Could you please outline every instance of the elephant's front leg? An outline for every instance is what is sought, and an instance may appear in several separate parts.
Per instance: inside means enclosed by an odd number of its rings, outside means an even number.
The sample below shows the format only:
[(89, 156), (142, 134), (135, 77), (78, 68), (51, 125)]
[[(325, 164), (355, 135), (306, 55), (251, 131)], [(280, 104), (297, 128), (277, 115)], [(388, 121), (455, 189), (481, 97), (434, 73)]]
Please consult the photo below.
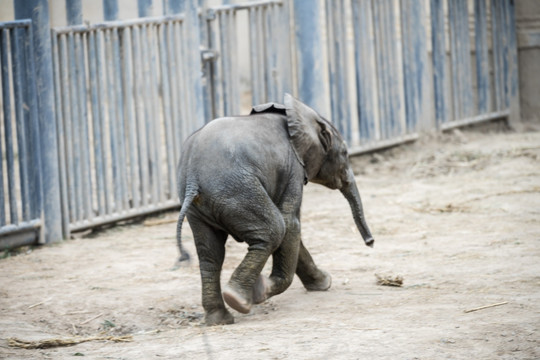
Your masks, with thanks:
[(304, 246), (302, 242), (300, 242), (300, 248), (298, 258), (298, 262), (296, 270), (296, 273), (302, 282), (305, 288), (309, 291), (324, 291), (329, 289), (331, 285), (331, 276), (325, 271), (318, 268), (315, 264), (309, 252)]
[(211, 325), (230, 324), (234, 323), (234, 318), (230, 312), (226, 309), (221, 293), (220, 276), (225, 254), (225, 242), (227, 237), (226, 233), (214, 229), (199, 220), (188, 215), (188, 219), (193, 232), (196, 247), (198, 255), (202, 286), (202, 302), (205, 313), (205, 321), (206, 325)]

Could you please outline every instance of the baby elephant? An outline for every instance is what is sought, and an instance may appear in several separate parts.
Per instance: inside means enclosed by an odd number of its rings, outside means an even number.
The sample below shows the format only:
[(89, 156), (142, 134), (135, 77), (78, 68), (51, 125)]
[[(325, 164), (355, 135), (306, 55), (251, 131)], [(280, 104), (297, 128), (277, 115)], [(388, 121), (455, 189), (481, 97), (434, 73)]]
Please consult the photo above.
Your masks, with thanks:
[[(181, 243), (181, 227), (186, 214), (192, 230), (199, 260), (202, 283), (202, 299), (207, 325), (230, 324), (234, 322), (233, 316), (226, 308), (224, 302), (239, 312), (248, 313), (252, 306), (284, 291), (289, 287), (296, 273), (308, 291), (325, 291), (331, 286), (331, 276), (317, 267), (301, 240), (300, 211), (304, 185), (309, 181), (340, 190), (350, 204), (354, 219), (366, 245), (373, 246), (374, 240), (365, 221), (360, 197), (348, 159), (346, 144), (334, 126), (315, 111), (287, 93), (284, 98), (284, 105), (271, 103), (254, 107), (250, 115), (221, 118), (212, 121), (189, 137), (184, 145), (179, 165), (179, 195), (181, 207), (177, 228), (177, 239), (182, 261), (190, 258)], [(225, 245), (228, 235), (249, 245), (247, 253), (222, 290), (220, 283), (220, 275), (225, 254)], [(270, 255), (273, 261), (272, 270), (269, 278), (260, 274)]]

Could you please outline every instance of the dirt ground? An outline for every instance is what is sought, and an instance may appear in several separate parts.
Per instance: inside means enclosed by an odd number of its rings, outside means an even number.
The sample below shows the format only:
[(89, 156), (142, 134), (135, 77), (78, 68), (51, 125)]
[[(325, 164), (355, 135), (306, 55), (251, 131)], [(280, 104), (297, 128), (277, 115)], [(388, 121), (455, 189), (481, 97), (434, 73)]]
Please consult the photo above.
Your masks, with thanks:
[[(177, 254), (174, 222), (156, 225), (138, 223), (113, 228), (53, 246), (27, 250), (0, 260), (0, 359), (70, 359), (77, 355), (93, 359), (517, 359), (540, 359), (540, 132), (463, 131), (421, 141), (381, 153), (352, 159), (368, 222), (376, 240), (374, 249), (364, 246), (345, 199), (338, 193), (310, 183), (305, 189), (302, 218), (303, 240), (318, 264), (333, 275), (333, 285), (328, 292), (307, 293), (297, 278), (286, 292), (256, 307), (247, 315), (235, 313), (235, 325), (206, 327), (201, 324), (203, 313), (200, 298), (200, 281), (196, 259), (190, 266), (171, 272)], [(132, 336), (132, 342), (92, 341), (72, 346), (33, 350), (9, 347), (7, 338), (34, 340), (96, 336)], [(228, 244), (223, 279), (224, 283), (245, 253), (245, 245), (230, 240)], [(404, 277), (403, 287), (378, 286), (375, 274)], [(191, 233), (186, 226), (184, 244), (195, 255)], [(176, 211), (149, 220), (176, 218)], [(504, 304), (470, 312), (464, 311), (499, 303)]]

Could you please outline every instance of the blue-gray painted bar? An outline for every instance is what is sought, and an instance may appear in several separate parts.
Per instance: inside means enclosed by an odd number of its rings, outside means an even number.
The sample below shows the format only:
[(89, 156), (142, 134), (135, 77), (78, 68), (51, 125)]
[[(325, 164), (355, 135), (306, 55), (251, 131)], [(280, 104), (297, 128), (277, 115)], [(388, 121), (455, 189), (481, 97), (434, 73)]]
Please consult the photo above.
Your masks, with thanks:
[(487, 34), (487, 17), (486, 0), (474, 0), (475, 28), (475, 45), (476, 67), (478, 106), (478, 113), (485, 113), (489, 111), (491, 107), (490, 94), (490, 82)]
[(82, 13), (82, 0), (65, 0), (66, 4), (66, 16), (68, 25), (77, 25), (82, 24), (83, 20)]
[(12, 114), (12, 105), (10, 85), (11, 51), (11, 42), (10, 29), (3, 29), (1, 36), (2, 47), (1, 58), (2, 89), (3, 99), (4, 121), (5, 148), (6, 150), (6, 164), (8, 187), (7, 185), (9, 200), (8, 205), (10, 217), (10, 223), (14, 224), (18, 223), (17, 200), (16, 195), (14, 151), (13, 145)]
[(357, 92), (356, 106), (358, 114), (359, 128), (359, 138), (364, 142), (376, 139), (376, 117), (375, 113), (377, 105), (376, 102), (376, 93), (373, 69), (375, 62), (373, 58), (375, 51), (371, 35), (373, 33), (372, 12), (371, 0), (360, 0), (351, 2), (353, 18), (354, 44), (355, 56), (356, 88)]
[(322, 38), (319, 23), (321, 10), (319, 1), (315, 1), (293, 0), (294, 12), (295, 34), (295, 47), (297, 50), (296, 56), (298, 67), (297, 75), (298, 77), (298, 97), (305, 103), (324, 115), (330, 114), (325, 105), (326, 101), (324, 77), (320, 75), (324, 73), (323, 52)]
[(431, 10), (431, 30), (433, 74), (433, 80), (435, 107), (435, 115), (438, 126), (448, 121), (448, 109), (446, 93), (446, 87), (447, 77), (446, 73), (445, 26), (445, 18), (444, 13), (443, 0), (430, 0)]
[(141, 17), (148, 17), (152, 16), (153, 12), (153, 0), (138, 0), (138, 16)]
[(29, 162), (27, 136), (28, 129), (26, 124), (27, 120), (27, 116), (25, 116), (25, 100), (26, 82), (23, 82), (24, 68), (24, 58), (21, 46), (24, 40), (23, 34), (24, 28), (21, 28), (12, 30), (12, 55), (14, 100), (17, 143), (18, 154), (20, 190), (22, 213), (22, 221), (28, 221), (30, 213), (29, 182), (28, 170)]
[(42, 241), (50, 243), (62, 240), (59, 182), (58, 156), (54, 102), (54, 91), (49, 14), (48, 0), (19, 0), (14, 3), (16, 19), (32, 19), (32, 35), (34, 43), (34, 57), (39, 60), (36, 65), (36, 75), (39, 122), (41, 141), (43, 192), (44, 239)]
[(103, 0), (103, 4), (104, 20), (106, 21), (110, 21), (117, 20), (118, 18), (118, 11), (119, 13), (118, 4), (118, 0)]

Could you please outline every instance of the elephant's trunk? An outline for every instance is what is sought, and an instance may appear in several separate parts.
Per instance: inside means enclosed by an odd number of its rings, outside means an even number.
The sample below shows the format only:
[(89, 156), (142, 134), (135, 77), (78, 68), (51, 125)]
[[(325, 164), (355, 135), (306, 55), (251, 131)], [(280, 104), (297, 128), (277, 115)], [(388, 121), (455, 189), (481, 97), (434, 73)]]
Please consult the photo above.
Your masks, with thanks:
[(347, 174), (347, 180), (344, 185), (340, 190), (344, 196), (348, 201), (350, 205), (355, 222), (359, 231), (363, 238), (366, 245), (373, 248), (374, 240), (365, 220), (361, 199), (359, 192), (357, 188), (353, 173), (351, 169), (348, 169)]

